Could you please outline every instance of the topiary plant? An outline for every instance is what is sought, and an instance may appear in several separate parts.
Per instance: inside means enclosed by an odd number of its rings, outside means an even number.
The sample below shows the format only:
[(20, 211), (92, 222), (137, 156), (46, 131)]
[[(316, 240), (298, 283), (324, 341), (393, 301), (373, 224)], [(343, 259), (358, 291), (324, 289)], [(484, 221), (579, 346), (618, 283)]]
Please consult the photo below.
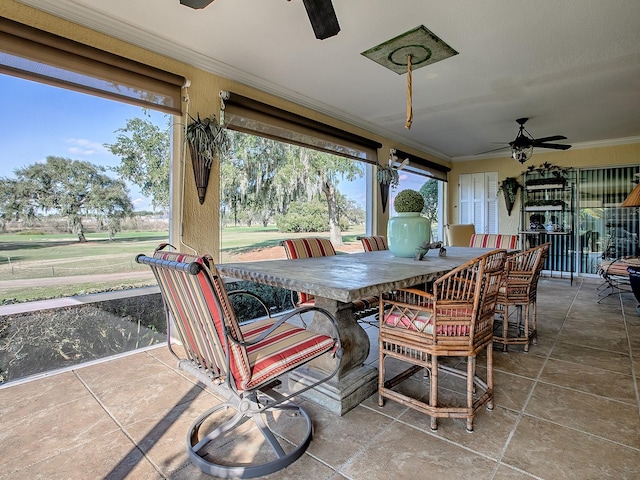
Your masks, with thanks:
[(396, 212), (401, 213), (413, 212), (420, 213), (424, 207), (424, 199), (418, 191), (410, 189), (406, 189), (399, 192), (395, 198), (394, 205)]

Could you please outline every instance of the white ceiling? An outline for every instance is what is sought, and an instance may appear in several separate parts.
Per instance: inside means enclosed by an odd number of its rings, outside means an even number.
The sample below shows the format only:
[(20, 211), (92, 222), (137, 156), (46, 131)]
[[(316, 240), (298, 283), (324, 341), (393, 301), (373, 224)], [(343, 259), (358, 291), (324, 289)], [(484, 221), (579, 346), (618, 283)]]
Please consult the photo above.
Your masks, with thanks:
[[(640, 142), (640, 0), (332, 0), (341, 28), (340, 34), (322, 41), (315, 38), (301, 0), (217, 0), (201, 11), (179, 5), (179, 0), (19, 0), (34, 7), (320, 111), (446, 159), (486, 158), (475, 154), (502, 146), (493, 142), (510, 142), (517, 135), (516, 117), (530, 117), (526, 128), (535, 138), (564, 134), (573, 147)], [(364, 51), (422, 24), (455, 49), (458, 55), (413, 71), (413, 126), (405, 130), (407, 74), (399, 75), (360, 55)]]

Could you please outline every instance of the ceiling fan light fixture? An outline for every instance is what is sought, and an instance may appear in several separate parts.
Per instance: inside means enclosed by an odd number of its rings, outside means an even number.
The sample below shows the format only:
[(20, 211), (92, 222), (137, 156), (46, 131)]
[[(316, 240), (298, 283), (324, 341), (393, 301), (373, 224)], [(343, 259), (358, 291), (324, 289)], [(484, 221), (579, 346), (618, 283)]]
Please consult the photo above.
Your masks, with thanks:
[(515, 143), (512, 147), (512, 158), (523, 164), (531, 158), (533, 154), (533, 146), (531, 145), (527, 146), (523, 145), (515, 145)]

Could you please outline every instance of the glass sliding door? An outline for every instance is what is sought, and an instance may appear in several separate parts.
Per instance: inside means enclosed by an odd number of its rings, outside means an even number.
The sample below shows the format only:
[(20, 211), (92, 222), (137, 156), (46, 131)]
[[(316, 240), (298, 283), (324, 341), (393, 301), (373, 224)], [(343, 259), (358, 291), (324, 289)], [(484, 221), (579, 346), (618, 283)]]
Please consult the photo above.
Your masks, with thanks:
[(639, 207), (624, 208), (620, 205), (635, 186), (638, 181), (639, 166), (579, 170), (578, 195), (578, 238), (579, 272), (595, 274), (602, 257), (615, 258), (640, 254), (639, 245)]

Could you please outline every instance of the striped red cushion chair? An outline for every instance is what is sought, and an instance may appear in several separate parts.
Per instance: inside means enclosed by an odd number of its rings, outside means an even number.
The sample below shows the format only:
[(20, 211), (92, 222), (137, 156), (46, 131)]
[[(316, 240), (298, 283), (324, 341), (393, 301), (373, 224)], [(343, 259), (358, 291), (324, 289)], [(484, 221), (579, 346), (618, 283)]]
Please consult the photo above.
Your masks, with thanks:
[(630, 257), (621, 257), (614, 259), (603, 259), (598, 268), (597, 273), (604, 279), (604, 283), (598, 287), (600, 299), (597, 301), (599, 303), (606, 298), (619, 292), (631, 292), (628, 267), (640, 267), (640, 258), (632, 256)]
[[(326, 311), (313, 307), (305, 307), (276, 318), (266, 318), (240, 325), (221, 279), (211, 257), (163, 251), (161, 247), (151, 256), (137, 255), (136, 262), (150, 266), (157, 280), (165, 306), (168, 330), (172, 320), (175, 327), (175, 336), (168, 332), (168, 348), (179, 361), (178, 366), (212, 389), (225, 402), (202, 414), (192, 425), (187, 436), (187, 447), (190, 460), (206, 474), (226, 478), (247, 478), (266, 475), (286, 467), (302, 455), (310, 443), (312, 430), (310, 418), (301, 408), (291, 402), (291, 398), (332, 378), (339, 368), (339, 361), (335, 361), (335, 370), (318, 381), (285, 396), (272, 390), (280, 376), (322, 355), (339, 356), (340, 345), (336, 319)], [(293, 317), (307, 312), (325, 316), (333, 327), (333, 336), (312, 332), (289, 321)], [(277, 410), (296, 413), (301, 425), (296, 431), (301, 432), (295, 445), (280, 444), (273, 432), (282, 430), (278, 420), (286, 420), (288, 429), (293, 417), (287, 413), (279, 414)], [(250, 419), (266, 439), (262, 446), (251, 447), (246, 427), (238, 428)], [(229, 450), (221, 449), (233, 441), (239, 454), (237, 461)], [(256, 448), (248, 457), (260, 459), (257, 463), (245, 462), (248, 448)], [(230, 408), (237, 413), (230, 419), (223, 412)]]
[(488, 248), (499, 249), (516, 250), (518, 243), (518, 235), (488, 234), (472, 234), (470, 241), (469, 246), (476, 248)]
[[(299, 259), (317, 257), (336, 255), (335, 249), (330, 240), (316, 237), (308, 237), (304, 238), (283, 240), (280, 244), (284, 247), (288, 259), (294, 260)], [(377, 296), (373, 296), (353, 301), (353, 309), (354, 317), (358, 320), (363, 320), (367, 317), (376, 313), (379, 300)], [(299, 298), (294, 302), (296, 306), (314, 305), (314, 295), (304, 292), (297, 292)], [(365, 322), (375, 324), (376, 323), (375, 322)]]
[[(489, 252), (470, 261), (442, 276), (433, 283), (433, 292), (428, 292), (415, 288), (401, 289), (381, 295), (380, 303), (387, 306), (386, 312), (380, 312), (381, 317), (379, 337), (379, 361), (378, 402), (382, 408), (385, 399), (391, 399), (431, 416), (431, 429), (437, 430), (437, 419), (443, 417), (466, 419), (467, 430), (472, 432), (474, 416), (482, 406), (493, 407), (493, 359), (492, 355), (493, 321), (496, 301), (504, 270), (506, 249)], [(411, 395), (413, 389), (400, 389), (394, 387), (424, 368), (428, 371), (429, 395), (425, 401), (421, 390), (416, 397)], [(464, 378), (463, 386), (449, 382), (446, 388), (456, 390), (456, 395), (446, 395), (442, 399), (438, 394), (438, 380), (440, 371)], [(385, 362), (389, 357), (411, 365), (391, 378), (385, 378)], [(476, 356), (486, 349), (486, 373), (483, 380), (476, 368)], [(441, 362), (441, 357), (461, 357), (466, 359), (466, 368), (458, 368), (458, 362)], [(402, 370), (394, 363), (393, 371)], [(455, 401), (460, 397), (465, 398), (466, 402)]]
[(385, 236), (377, 235), (372, 236), (364, 237), (358, 237), (362, 244), (364, 252), (367, 252), (384, 250), (388, 250), (387, 240)]

